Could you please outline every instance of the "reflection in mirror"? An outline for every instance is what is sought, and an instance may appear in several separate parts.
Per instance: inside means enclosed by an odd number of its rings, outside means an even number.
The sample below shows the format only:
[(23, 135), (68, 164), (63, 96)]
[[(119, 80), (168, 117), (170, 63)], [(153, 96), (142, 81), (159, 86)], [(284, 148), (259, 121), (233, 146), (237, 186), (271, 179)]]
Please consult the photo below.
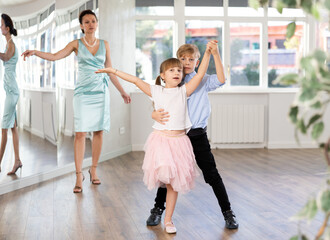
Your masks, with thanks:
[[(19, 154), (23, 167), (9, 178), (7, 174), (13, 167), (15, 160), (14, 148), (11, 139), (15, 139), (15, 135), (8, 131), (8, 139), (4, 155), (2, 159), (0, 178), (0, 183), (4, 183), (20, 177), (30, 176), (39, 173), (51, 170), (57, 167), (57, 127), (55, 71), (55, 64), (36, 58), (32, 58), (25, 62), (19, 55), (27, 49), (42, 49), (46, 51), (53, 51), (55, 42), (55, 2), (51, 2), (48, 6), (34, 15), (29, 14), (29, 18), (18, 17), (13, 17), (14, 26), (17, 30), (17, 37), (13, 38), (12, 41), (16, 47), (15, 55), (18, 59), (16, 73), (16, 79), (18, 86), (19, 97), (16, 108), (17, 115), (17, 129), (19, 141)], [(8, 98), (8, 92), (1, 89), (0, 100), (0, 116), (3, 120), (6, 116), (6, 102)], [(7, 64), (13, 59), (6, 62), (1, 70), (1, 84), (6, 89)], [(1, 38), (1, 52), (6, 52), (6, 43), (5, 38)]]
[[(57, 71), (56, 77), (58, 85), (59, 127), (58, 152), (58, 166), (61, 167), (74, 162), (74, 128), (73, 105), (74, 90), (78, 76), (78, 58), (73, 52), (71, 55), (59, 61), (56, 61), (56, 69), (61, 69), (61, 71)], [(98, 10), (97, 1), (89, 0), (77, 7), (58, 11), (56, 33), (56, 52), (62, 49), (71, 41), (82, 38), (83, 34), (81, 30), (78, 17), (80, 12), (86, 9), (92, 9), (98, 16)], [(90, 158), (92, 155), (92, 133), (88, 132), (86, 135), (85, 150), (84, 158)], [(98, 29), (95, 36), (98, 38)]]

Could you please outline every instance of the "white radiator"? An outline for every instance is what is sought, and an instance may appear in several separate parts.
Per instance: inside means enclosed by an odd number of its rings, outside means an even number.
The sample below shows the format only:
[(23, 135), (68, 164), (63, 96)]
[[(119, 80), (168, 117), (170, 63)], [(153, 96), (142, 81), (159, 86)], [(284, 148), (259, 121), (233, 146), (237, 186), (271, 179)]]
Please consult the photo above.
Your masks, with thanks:
[(255, 105), (241, 104), (239, 105), (222, 105), (212, 106), (211, 127), (211, 135), (213, 143), (260, 143), (264, 142), (265, 106), (263, 105)]

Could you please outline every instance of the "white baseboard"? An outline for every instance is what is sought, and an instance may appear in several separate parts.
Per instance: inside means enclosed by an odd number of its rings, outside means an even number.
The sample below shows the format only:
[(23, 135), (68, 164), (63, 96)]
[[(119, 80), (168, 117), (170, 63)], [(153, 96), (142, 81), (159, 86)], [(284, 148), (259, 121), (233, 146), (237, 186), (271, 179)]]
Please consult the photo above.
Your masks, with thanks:
[[(29, 186), (55, 178), (75, 171), (75, 165), (73, 162), (62, 167), (59, 167), (50, 171), (37, 174), (19, 179), (6, 183), (0, 184), (0, 195), (20, 189)], [(120, 149), (101, 155), (99, 162), (103, 162), (127, 153), (132, 151), (132, 147), (130, 145)], [(84, 159), (83, 164), (83, 169), (92, 165), (92, 161), (91, 157)]]
[(73, 131), (68, 129), (64, 129), (64, 132), (63, 132), (65, 136), (70, 136), (70, 137), (74, 135), (74, 132)]
[(40, 131), (33, 128), (30, 128), (24, 125), (23, 129), (31, 133), (32, 134), (37, 136), (43, 139), (45, 138), (44, 133)]
[(268, 145), (268, 149), (281, 149), (298, 148), (318, 148), (318, 146), (315, 142), (309, 141), (311, 142), (301, 142), (299, 146), (296, 142), (269, 142)]
[(265, 143), (246, 144), (218, 144), (210, 143), (211, 147), (211, 149), (238, 149), (255, 148), (265, 148)]

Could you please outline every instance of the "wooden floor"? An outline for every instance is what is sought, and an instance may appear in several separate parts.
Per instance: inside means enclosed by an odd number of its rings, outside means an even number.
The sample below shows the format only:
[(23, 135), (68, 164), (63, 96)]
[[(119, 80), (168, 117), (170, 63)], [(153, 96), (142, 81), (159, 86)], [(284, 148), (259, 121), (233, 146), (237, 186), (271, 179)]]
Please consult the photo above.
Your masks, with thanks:
[[(227, 230), (224, 226), (224, 222), (215, 198), (211, 189), (203, 180), (201, 175), (197, 180), (195, 190), (179, 197), (173, 219), (178, 231), (176, 235), (166, 234), (163, 229), (163, 224), (155, 227), (147, 227), (145, 223), (154, 200), (155, 191), (148, 191), (142, 181), (142, 167), (143, 152), (132, 152), (99, 164), (99, 176), (103, 183), (99, 186), (90, 185), (87, 169), (83, 170), (86, 178), (82, 194), (73, 194), (72, 190), (75, 179), (75, 174), (70, 174), (49, 181), (0, 196), (0, 239), (112, 239), (116, 240), (121, 239), (137, 240), (142, 239), (166, 239), (209, 240), (227, 239), (238, 240), (278, 240), (288, 239), (297, 233), (297, 223), (287, 220), (295, 214), (307, 200), (308, 196), (314, 195), (324, 181), (325, 163), (320, 153), (315, 149), (297, 150), (278, 150), (256, 149), (234, 150), (213, 150), (219, 168), (225, 183), (232, 205), (240, 225), (239, 230)], [(321, 213), (309, 226), (305, 222), (300, 226), (310, 237), (314, 235), (322, 219)]]

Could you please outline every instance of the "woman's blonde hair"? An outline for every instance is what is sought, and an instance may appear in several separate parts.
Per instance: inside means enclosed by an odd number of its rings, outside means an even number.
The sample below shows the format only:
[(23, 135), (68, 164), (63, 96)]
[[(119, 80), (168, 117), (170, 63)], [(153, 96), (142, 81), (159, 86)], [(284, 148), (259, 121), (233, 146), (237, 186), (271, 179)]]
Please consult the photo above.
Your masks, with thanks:
[[(174, 67), (178, 67), (182, 69), (183, 69), (183, 66), (181, 62), (176, 58), (169, 58), (161, 63), (160, 68), (160, 73), (164, 73), (167, 69)], [(161, 85), (161, 79), (160, 74), (156, 79), (156, 85)]]

